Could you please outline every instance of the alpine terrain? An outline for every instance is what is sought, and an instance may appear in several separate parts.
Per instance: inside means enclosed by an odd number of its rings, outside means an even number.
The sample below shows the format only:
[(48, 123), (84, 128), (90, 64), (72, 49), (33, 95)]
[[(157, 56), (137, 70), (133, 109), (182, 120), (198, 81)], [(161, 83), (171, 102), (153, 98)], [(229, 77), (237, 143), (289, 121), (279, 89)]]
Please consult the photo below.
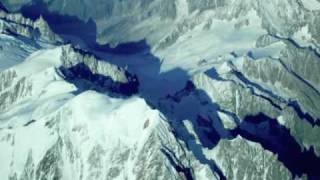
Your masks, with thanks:
[(320, 180), (320, 0), (0, 0), (0, 179), (9, 180), (209, 180)]

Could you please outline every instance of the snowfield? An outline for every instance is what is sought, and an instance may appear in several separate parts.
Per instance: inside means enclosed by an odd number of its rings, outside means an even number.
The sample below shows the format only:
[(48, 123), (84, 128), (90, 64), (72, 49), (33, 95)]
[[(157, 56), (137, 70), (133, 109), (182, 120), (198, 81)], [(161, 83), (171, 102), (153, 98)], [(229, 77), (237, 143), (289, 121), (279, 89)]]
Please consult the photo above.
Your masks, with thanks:
[(320, 179), (320, 154), (320, 78), (319, 0), (149, 0), (110, 0), (103, 2), (99, 0), (57, 0), (45, 1), (1, 0), (0, 7), (0, 173), (2, 179), (15, 180), (147, 180), (154, 179), (165, 180), (266, 179)]

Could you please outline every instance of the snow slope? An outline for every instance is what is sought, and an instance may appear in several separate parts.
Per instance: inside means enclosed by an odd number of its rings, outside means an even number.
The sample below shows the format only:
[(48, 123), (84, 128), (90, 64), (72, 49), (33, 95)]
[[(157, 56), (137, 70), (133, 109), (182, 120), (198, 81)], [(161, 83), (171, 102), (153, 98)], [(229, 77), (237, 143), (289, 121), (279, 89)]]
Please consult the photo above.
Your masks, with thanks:
[[(57, 47), (53, 49), (41, 50), (32, 54), (23, 62), (3, 72), (16, 71), (15, 79), (25, 79), (26, 89), (18, 90), (23, 93), (15, 97), (13, 101), (1, 100), (7, 103), (2, 108), (0, 118), (1, 122), (0, 145), (2, 152), (0, 156), (1, 166), (0, 174), (4, 177), (11, 178), (21, 178), (40, 179), (44, 178), (73, 179), (79, 179), (83, 178), (90, 179), (148, 179), (155, 177), (166, 179), (182, 179), (190, 174), (179, 169), (184, 166), (192, 168), (196, 171), (195, 176), (200, 176), (212, 179), (213, 175), (206, 166), (199, 163), (187, 150), (183, 143), (176, 139), (163, 115), (158, 111), (150, 108), (144, 100), (135, 96), (127, 98), (115, 97), (110, 96), (112, 92), (99, 92), (91, 90), (82, 89), (67, 81), (66, 77), (62, 76), (57, 67), (62, 65), (61, 60), (62, 47)], [(2, 96), (5, 92), (15, 91), (8, 86), (1, 91)], [(177, 156), (176, 160), (179, 165), (172, 164), (170, 156)], [(192, 160), (193, 164), (189, 165), (188, 160)], [(203, 171), (208, 171), (204, 176)]]
[(302, 0), (302, 2), (305, 8), (309, 9), (310, 10), (320, 10), (320, 2), (316, 0)]
[[(320, 108), (318, 104), (320, 97), (319, 18), (317, 10), (309, 11), (306, 2), (316, 6), (318, 2), (291, 0), (227, 0), (201, 1), (191, 0), (113, 1), (104, 2), (96, 1), (52, 0), (43, 7), (63, 18), (79, 18), (80, 25), (84, 25), (83, 32), (69, 24), (47, 24), (46, 14), (35, 21), (25, 18), (18, 14), (2, 13), (0, 19), (4, 25), (0, 26), (0, 52), (0, 148), (4, 150), (0, 157), (0, 173), (8, 179), (115, 179), (266, 179), (319, 178), (320, 174), (315, 167), (320, 166), (320, 145), (317, 140), (319, 135)], [(9, 9), (15, 10), (29, 2), (3, 1)], [(67, 42), (76, 45), (65, 45), (62, 38), (49, 28), (70, 30), (59, 35), (68, 35)], [(98, 44), (105, 43), (112, 47), (128, 41), (127, 46), (119, 46), (114, 49)], [(298, 164), (292, 163), (292, 159), (302, 162)]]

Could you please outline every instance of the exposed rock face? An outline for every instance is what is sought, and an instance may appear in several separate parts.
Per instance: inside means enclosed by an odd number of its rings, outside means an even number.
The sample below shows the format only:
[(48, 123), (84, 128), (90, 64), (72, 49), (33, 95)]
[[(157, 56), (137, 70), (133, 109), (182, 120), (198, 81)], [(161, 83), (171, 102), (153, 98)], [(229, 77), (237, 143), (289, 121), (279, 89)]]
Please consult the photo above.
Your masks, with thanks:
[[(2, 72), (0, 74), (1, 79), (2, 79), (0, 95), (1, 99), (0, 111), (3, 112), (9, 109), (13, 105), (19, 102), (41, 95), (41, 91), (45, 91), (44, 88), (52, 81), (60, 80), (64, 79), (73, 83), (80, 87), (83, 86), (89, 88), (97, 88), (97, 90), (104, 91), (110, 90), (111, 92), (118, 93), (125, 95), (129, 95), (137, 93), (139, 84), (138, 79), (121, 68), (98, 59), (88, 53), (85, 53), (75, 49), (69, 45), (61, 46), (54, 49), (44, 50), (43, 55), (36, 52), (32, 56), (37, 60), (30, 60), (18, 66)], [(34, 70), (29, 71), (25, 71), (24, 68), (29, 68), (29, 66), (33, 66)], [(39, 82), (38, 78), (42, 76), (46, 77), (45, 81)], [(42, 58), (47, 59), (49, 58), (48, 62), (43, 62)]]
[(289, 180), (293, 178), (290, 177), (290, 173), (282, 164), (277, 161), (277, 157), (273, 154), (269, 152), (264, 150), (261, 146), (255, 143), (249, 142), (241, 137), (237, 137), (237, 138), (231, 141), (224, 140), (220, 141), (216, 148), (212, 151), (207, 154), (212, 156), (216, 159), (220, 167), (223, 167), (224, 174), (226, 175), (227, 179), (285, 179)]
[(60, 58), (62, 65), (60, 69), (65, 76), (71, 80), (81, 78), (95, 83), (102, 88), (110, 89), (114, 92), (130, 95), (137, 93), (138, 91), (139, 82), (136, 76), (130, 74), (124, 69), (111, 64), (103, 60), (99, 60), (91, 54), (85, 52), (81, 50), (73, 48), (72, 46), (63, 46), (61, 56)]
[[(16, 177), (19, 179), (67, 179), (71, 178), (78, 179), (124, 179), (128, 178), (133, 179), (148, 179), (156, 177), (160, 179), (187, 179), (187, 177), (196, 177), (203, 169), (209, 171), (208, 167), (202, 165), (187, 151), (185, 146), (174, 137), (168, 125), (158, 112), (149, 108), (144, 101), (138, 98), (132, 98), (124, 101), (124, 105), (112, 110), (103, 110), (97, 105), (91, 104), (90, 106), (76, 107), (77, 102), (87, 103), (93, 99), (104, 99), (100, 102), (115, 101), (106, 96), (93, 92), (86, 92), (74, 98), (63, 106), (58, 110), (37, 120), (33, 123), (23, 127), (18, 131), (12, 129), (2, 130), (0, 145), (6, 153), (2, 153), (1, 157), (7, 160), (2, 161), (2, 165), (9, 165), (11, 170), (9, 175), (5, 168), (1, 170), (1, 175), (9, 177)], [(95, 111), (94, 116), (98, 115), (97, 111), (105, 112), (101, 119), (88, 116), (81, 118), (80, 111), (88, 111), (87, 107)], [(39, 136), (36, 137), (30, 136), (24, 138), (24, 142), (20, 141), (21, 137), (32, 131), (37, 132)], [(18, 147), (23, 147), (23, 151), (10, 155), (10, 151), (14, 152)], [(151, 120), (149, 126), (143, 129), (143, 124), (147, 119)], [(123, 121), (112, 127), (107, 124), (113, 121)], [(183, 171), (178, 168), (187, 167), (191, 169)], [(124, 114), (127, 110), (129, 107), (132, 114)], [(32, 145), (33, 140), (38, 142), (36, 147)], [(207, 179), (211, 179), (214, 177), (208, 173)], [(129, 131), (122, 129), (126, 125)], [(26, 158), (18, 158), (24, 155)], [(119, 104), (121, 100), (117, 100)]]
[[(204, 90), (212, 101), (218, 103), (219, 108), (234, 115), (233, 120), (236, 123), (242, 120), (249, 115), (255, 115), (261, 113), (267, 114), (270, 118), (278, 119), (279, 123), (288, 128), (301, 146), (301, 147), (309, 149), (311, 145), (315, 148), (315, 152), (319, 155), (319, 143), (313, 140), (314, 137), (318, 137), (319, 130), (319, 126), (313, 124), (318, 124), (319, 119), (319, 115), (313, 114), (319, 111), (313, 111), (320, 107), (314, 100), (318, 98), (318, 91), (309, 84), (306, 79), (297, 78), (297, 75), (285, 68), (284, 65), (273, 59), (268, 59), (254, 60), (247, 57), (243, 59), (241, 71), (245, 77), (241, 79), (235, 77), (234, 71), (230, 67), (230, 73), (224, 74), (222, 76), (224, 80), (211, 79), (209, 75), (203, 74), (196, 75), (193, 79), (196, 89)], [(297, 101), (297, 104), (292, 104), (293, 99)], [(283, 80), (273, 80), (280, 77)], [(307, 93), (310, 98), (304, 98)], [(261, 66), (254, 66), (253, 64), (260, 64)], [(248, 81), (253, 83), (245, 84)], [(303, 92), (305, 94), (298, 94)], [(286, 83), (289, 87), (285, 85)]]
[[(320, 117), (318, 106), (316, 102), (319, 102), (320, 98), (319, 91), (304, 81), (305, 77), (301, 80), (299, 75), (296, 75), (295, 71), (292, 72), (290, 69), (287, 69), (286, 65), (281, 64), (281, 62), (270, 59), (263, 59), (255, 61), (247, 59), (245, 60), (242, 68), (244, 73), (246, 77), (248, 77), (252, 80), (261, 84), (266, 84), (270, 86), (274, 92), (280, 94), (287, 99), (295, 99), (304, 107), (305, 111), (309, 112), (314, 118)], [(272, 67), (270, 68), (263, 68), (265, 67)], [(317, 63), (318, 66), (320, 63)]]
[(231, 80), (221, 81), (212, 79), (208, 76), (204, 74), (200, 74), (195, 76), (193, 81), (198, 89), (202, 89), (209, 94), (208, 96), (218, 103), (221, 108), (233, 113), (238, 116), (240, 120), (248, 115), (253, 114), (258, 114), (259, 112), (263, 112), (267, 114), (272, 117), (276, 117), (280, 110), (271, 103), (268, 99), (264, 97), (254, 93), (250, 87), (247, 87), (236, 81)]
[[(17, 1), (3, 0), (3, 5), (9, 10), (17, 13), (0, 12), (0, 172), (5, 179), (49, 180), (70, 179), (187, 179), (319, 179), (320, 153), (320, 77), (320, 35), (320, 16), (317, 1), (313, 1), (314, 6), (311, 10), (304, 0), (136, 0), (131, 1), (117, 0), (104, 1), (100, 0), (61, 0)], [(38, 20), (30, 20), (18, 13), (21, 7), (26, 15), (30, 7), (42, 9)], [(114, 49), (109, 47), (132, 41), (137, 47), (129, 43)], [(66, 22), (54, 24), (56, 19), (67, 18)], [(88, 26), (83, 30), (71, 20)], [(292, 160), (298, 160), (300, 164), (294, 164)], [(286, 154), (293, 155), (289, 161)], [(177, 85), (186, 83), (184, 88)], [(139, 49), (141, 39), (143, 48)], [(60, 29), (59, 36), (55, 30)]]
[[(319, 24), (319, 18), (316, 18), (320, 12), (307, 10), (301, 1), (295, 0), (285, 0), (287, 1), (274, 0), (267, 2), (261, 0), (257, 1), (253, 0), (242, 0), (238, 1), (232, 0), (205, 0), (201, 1), (193, 0), (177, 0), (173, 1), (165, 0), (159, 0), (143, 1), (139, 0), (131, 1), (117, 1), (113, 0), (103, 3), (99, 0), (88, 2), (84, 0), (79, 1), (73, 0), (56, 0), (52, 1), (42, 0), (37, 3), (43, 6), (48, 6), (49, 11), (58, 12), (63, 15), (75, 16), (86, 22), (91, 18), (96, 22), (97, 26), (98, 41), (102, 43), (108, 42), (114, 44), (136, 40), (140, 40), (147, 37), (150, 43), (154, 45), (161, 39), (173, 39), (173, 37), (182, 36), (186, 30), (191, 31), (195, 28), (195, 24), (199, 25), (205, 22), (209, 28), (213, 19), (225, 19), (230, 21), (241, 16), (244, 16), (252, 10), (256, 11), (262, 21), (262, 25), (269, 33), (280, 35), (284, 37), (290, 37), (302, 27), (307, 25), (309, 29), (314, 44), (319, 46), (319, 37), (317, 31)], [(17, 10), (22, 7), (30, 5), (32, 1), (13, 1), (4, 0), (3, 3), (9, 10)], [(176, 29), (180, 28), (184, 23), (184, 31), (177, 31)], [(135, 27), (135, 30), (131, 30), (123, 31), (128, 27)], [(153, 31), (158, 28), (163, 29), (163, 33)], [(101, 4), (97, 9), (96, 4)], [(115, 35), (120, 35), (122, 36), (111, 37)], [(197, 20), (201, 18), (201, 22)], [(36, 1), (32, 4), (37, 4)]]
[(268, 35), (264, 35), (260, 36), (257, 40), (256, 45), (257, 48), (262, 48), (270, 45), (279, 41), (279, 40), (272, 36)]
[[(138, 79), (124, 69), (99, 59), (87, 52), (68, 45), (35, 51), (24, 62), (5, 70), (0, 73), (1, 115), (0, 145), (4, 152), (1, 156), (1, 175), (7, 179), (138, 179), (148, 179), (156, 177), (160, 179), (187, 179), (199, 177), (214, 178), (215, 174), (209, 167), (200, 163), (187, 149), (183, 142), (178, 139), (164, 117), (159, 111), (151, 109), (142, 98), (134, 97), (124, 97), (138, 92)], [(123, 91), (124, 87), (129, 89), (130, 93)], [(87, 91), (92, 88), (96, 91)]]
[(1, 33), (11, 34), (23, 36), (32, 39), (42, 39), (53, 43), (57, 43), (62, 41), (59, 37), (59, 36), (53, 33), (46, 22), (41, 16), (37, 21), (33, 21), (27, 18), (25, 18), (20, 14), (9, 14), (3, 11), (0, 11), (0, 29)]

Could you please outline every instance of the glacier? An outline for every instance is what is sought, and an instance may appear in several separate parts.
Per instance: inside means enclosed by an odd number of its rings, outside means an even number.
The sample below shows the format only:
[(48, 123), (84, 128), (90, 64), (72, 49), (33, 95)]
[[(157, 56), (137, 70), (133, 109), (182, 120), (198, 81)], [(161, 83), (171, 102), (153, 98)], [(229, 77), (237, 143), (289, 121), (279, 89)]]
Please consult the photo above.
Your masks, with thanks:
[(130, 1), (124, 0), (0, 0), (0, 178), (11, 180), (128, 179), (273, 179), (320, 179), (320, 154), (320, 35), (319, 0), (134, 0)]

